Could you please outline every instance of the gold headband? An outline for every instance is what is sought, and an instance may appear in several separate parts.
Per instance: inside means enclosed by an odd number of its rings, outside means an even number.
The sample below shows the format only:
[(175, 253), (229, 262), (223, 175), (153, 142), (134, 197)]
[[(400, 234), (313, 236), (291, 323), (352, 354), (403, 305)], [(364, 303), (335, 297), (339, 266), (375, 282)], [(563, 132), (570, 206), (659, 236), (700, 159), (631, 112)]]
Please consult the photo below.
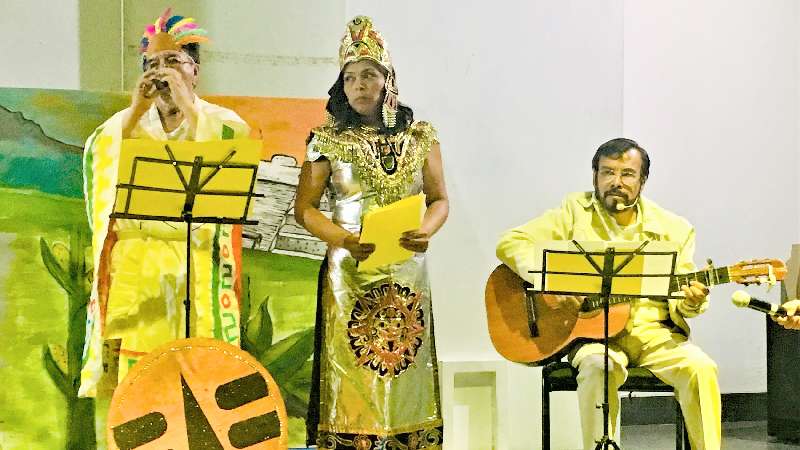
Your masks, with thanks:
[(348, 23), (348, 28), (341, 41), (339, 53), (339, 62), (341, 71), (348, 63), (368, 59), (377, 63), (389, 72), (393, 72), (391, 60), (388, 52), (385, 46), (385, 42), (379, 32), (374, 30), (372, 20), (366, 16), (357, 16)]
[(396, 118), (399, 104), (395, 73), (392, 63), (383, 38), (379, 32), (375, 30), (371, 19), (366, 16), (356, 16), (347, 24), (348, 28), (340, 43), (339, 56), (340, 72), (349, 63), (367, 59), (375, 62), (386, 70), (385, 96), (381, 111), (384, 125), (388, 128), (394, 128), (396, 124)]

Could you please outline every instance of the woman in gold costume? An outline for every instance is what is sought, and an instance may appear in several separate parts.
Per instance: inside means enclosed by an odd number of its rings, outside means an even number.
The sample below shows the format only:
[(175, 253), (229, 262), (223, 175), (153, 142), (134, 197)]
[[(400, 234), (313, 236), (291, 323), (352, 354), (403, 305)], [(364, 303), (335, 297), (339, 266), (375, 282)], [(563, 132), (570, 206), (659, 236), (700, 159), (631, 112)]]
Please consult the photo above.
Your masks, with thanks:
[[(326, 109), (331, 116), (327, 125), (313, 129), (301, 173), (295, 208), (297, 221), (328, 244), (327, 258), (321, 269), (318, 295), (316, 355), (308, 424), (309, 442), (322, 449), (349, 450), (441, 449), (442, 442), (442, 421), (440, 412), (430, 288), (424, 259), (429, 240), (445, 222), (449, 206), (443, 177), (440, 150), (434, 129), (428, 122), (414, 121), (412, 109), (398, 102), (394, 70), (384, 42), (368, 17), (360, 16), (350, 21), (339, 51), (340, 75), (331, 90)], [(425, 194), (427, 207), (420, 228), (403, 234), (398, 244), (416, 253), (408, 261), (359, 272), (356, 266), (374, 251), (374, 245), (358, 243), (363, 213), (421, 192)], [(327, 188), (333, 217), (329, 218), (320, 211), (320, 201)]]

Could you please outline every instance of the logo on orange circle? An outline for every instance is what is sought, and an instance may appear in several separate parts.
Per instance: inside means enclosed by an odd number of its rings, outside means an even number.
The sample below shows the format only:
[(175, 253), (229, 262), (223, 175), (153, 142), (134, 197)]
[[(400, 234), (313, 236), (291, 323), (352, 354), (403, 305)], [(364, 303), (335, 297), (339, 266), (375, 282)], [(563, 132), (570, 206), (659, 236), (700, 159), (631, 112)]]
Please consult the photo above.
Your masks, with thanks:
[(220, 450), (237, 449), (258, 450), (284, 450), (288, 448), (287, 413), (278, 386), (267, 370), (245, 351), (221, 341), (205, 338), (192, 338), (173, 341), (151, 352), (136, 364), (115, 391), (107, 419), (108, 448), (114, 450)]

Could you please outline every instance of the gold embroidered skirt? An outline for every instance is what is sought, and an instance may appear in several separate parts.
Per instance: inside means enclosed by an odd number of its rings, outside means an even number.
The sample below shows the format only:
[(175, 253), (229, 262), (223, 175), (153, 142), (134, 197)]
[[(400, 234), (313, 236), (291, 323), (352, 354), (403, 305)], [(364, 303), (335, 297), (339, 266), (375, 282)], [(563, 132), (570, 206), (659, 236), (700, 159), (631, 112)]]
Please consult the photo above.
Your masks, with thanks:
[(320, 449), (342, 450), (391, 449), (440, 449), (442, 444), (442, 421), (440, 412), (437, 367), (434, 341), (430, 291), (424, 257), (421, 253), (404, 263), (385, 267), (371, 272), (358, 273), (354, 261), (344, 249), (335, 249), (329, 253), (327, 275), (323, 278), (321, 302), (321, 326), (319, 420), (316, 442)]

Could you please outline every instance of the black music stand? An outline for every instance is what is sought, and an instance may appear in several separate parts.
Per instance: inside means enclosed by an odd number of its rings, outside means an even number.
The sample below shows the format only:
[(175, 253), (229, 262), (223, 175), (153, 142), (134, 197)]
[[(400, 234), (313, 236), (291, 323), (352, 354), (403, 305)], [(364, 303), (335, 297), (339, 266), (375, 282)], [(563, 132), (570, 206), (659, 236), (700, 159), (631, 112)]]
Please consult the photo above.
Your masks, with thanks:
[[(606, 245), (604, 251), (586, 251), (578, 241), (571, 240), (575, 250), (553, 250), (545, 248), (542, 253), (542, 261), (541, 270), (531, 270), (530, 273), (541, 274), (539, 285), (528, 289), (537, 293), (563, 295), (598, 295), (603, 306), (604, 316), (604, 404), (597, 406), (603, 410), (603, 435), (597, 443), (595, 450), (605, 450), (611, 448), (619, 450), (619, 445), (609, 436), (609, 385), (608, 348), (609, 332), (608, 325), (609, 307), (613, 296), (617, 302), (643, 297), (665, 300), (676, 297), (669, 292), (669, 287), (675, 275), (677, 251), (643, 251), (650, 241), (644, 241), (635, 250), (619, 251), (612, 245)], [(660, 273), (622, 272), (635, 257), (671, 257), (671, 268), (669, 273)], [(579, 269), (564, 270), (560, 267), (547, 271), (550, 256), (576, 255), (585, 259), (588, 265), (584, 262), (580, 265), (594, 270), (590, 272)], [(654, 292), (633, 292), (631, 286), (615, 286), (614, 280), (624, 278), (635, 278), (643, 280), (647, 278), (663, 278), (662, 283), (651, 288)], [(564, 285), (572, 285), (569, 280), (581, 280), (576, 285), (583, 286), (578, 289), (567, 289)], [(527, 306), (530, 312), (529, 317), (535, 317), (534, 304), (530, 299)], [(602, 256), (602, 267), (594, 260)], [(560, 258), (559, 266), (565, 264), (564, 258)], [(614, 260), (618, 257), (624, 257), (620, 263)], [(530, 329), (535, 331), (535, 324), (530, 324)], [(600, 277), (600, 284), (595, 283)], [(612, 243), (619, 245), (629, 243)]]
[[(185, 337), (190, 338), (191, 304), (191, 243), (192, 225), (196, 223), (239, 224), (258, 224), (257, 220), (247, 220), (251, 198), (264, 196), (254, 192), (261, 146), (259, 141), (241, 140), (204, 142), (165, 142), (151, 141), (146, 143), (153, 146), (145, 153), (152, 154), (153, 147), (163, 148), (167, 157), (142, 156), (131, 153), (126, 160), (124, 150), (121, 163), (131, 160), (128, 180), (118, 184), (114, 212), (109, 216), (113, 219), (132, 219), (186, 223), (186, 255)], [(195, 215), (195, 209), (199, 198), (213, 198), (244, 199), (235, 207), (236, 211), (222, 211), (217, 215)], [(210, 189), (206, 186), (225, 171), (246, 171), (247, 176), (237, 176), (239, 186), (229, 189)], [(175, 203), (174, 198), (177, 194), (183, 197), (182, 207), (172, 213), (154, 213), (152, 202), (159, 198), (152, 195), (172, 196), (170, 203)], [(175, 179), (151, 179), (137, 185), (136, 176), (152, 168), (173, 166)], [(196, 153), (202, 153), (209, 145), (228, 146), (220, 160), (208, 161)], [(195, 147), (194, 155), (191, 160), (182, 160), (176, 157), (170, 145), (190, 148)], [(147, 194), (146, 199), (137, 199), (137, 194)], [(237, 153), (241, 153), (238, 159), (245, 162), (231, 162), (237, 159)], [(237, 150), (237, 144), (248, 148)], [(120, 170), (121, 178), (127, 173)], [(132, 140), (140, 145), (144, 141)], [(183, 173), (188, 170), (188, 177)], [(184, 148), (182, 156), (187, 153)]]

